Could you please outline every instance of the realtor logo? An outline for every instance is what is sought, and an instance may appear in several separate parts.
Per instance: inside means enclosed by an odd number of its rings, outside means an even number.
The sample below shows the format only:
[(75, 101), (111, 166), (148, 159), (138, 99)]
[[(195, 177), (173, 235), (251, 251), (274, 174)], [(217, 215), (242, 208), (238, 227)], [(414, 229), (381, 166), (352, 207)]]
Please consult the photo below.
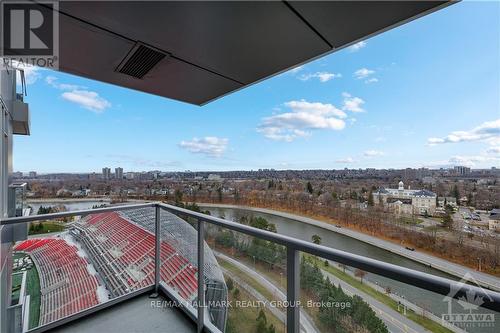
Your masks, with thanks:
[(23, 66), (31, 66), (48, 67), (52, 69), (56, 69), (57, 65), (59, 46), (59, 40), (58, 3), (54, 1), (43, 1), (36, 3), (24, 1), (2, 1), (1, 12), (1, 23), (2, 27), (0, 56), (4, 58), (3, 65), (9, 65), (14, 62)]
[(495, 326), (495, 313), (486, 309), (480, 307), (483, 303), (492, 301), (491, 299), (487, 299), (473, 291), (467, 291), (465, 296), (461, 296), (457, 299), (454, 298), (462, 287), (463, 287), (469, 283), (478, 287), (480, 291), (483, 290), (472, 276), (467, 273), (458, 283), (456, 288), (452, 289), (448, 295), (444, 297), (443, 302), (448, 302), (448, 309), (447, 313), (442, 314), (442, 325), (448, 328), (450, 324), (465, 330), (468, 328), (491, 328)]

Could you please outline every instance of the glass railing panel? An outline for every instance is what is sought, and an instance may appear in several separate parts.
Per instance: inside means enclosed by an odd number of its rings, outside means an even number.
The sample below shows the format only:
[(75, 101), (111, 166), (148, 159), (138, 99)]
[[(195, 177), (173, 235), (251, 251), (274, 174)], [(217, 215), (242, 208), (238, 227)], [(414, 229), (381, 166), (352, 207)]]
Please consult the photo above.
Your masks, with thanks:
[(197, 313), (198, 269), (197, 232), (198, 225), (196, 219), (185, 217), (181, 217), (164, 210), (159, 210), (160, 232), (160, 282), (163, 286), (177, 303), (167, 304), (167, 306), (181, 306), (188, 310), (192, 315), (196, 317)]
[[(450, 295), (444, 296), (437, 293), (329, 260), (320, 257), (301, 253), (301, 304), (308, 316), (313, 319), (317, 332), (332, 332), (333, 327), (338, 332), (425, 332), (487, 332), (497, 332), (500, 324), (500, 314), (481, 307), (483, 300), (472, 295), (456, 300)], [(301, 317), (301, 323), (308, 318)]]
[(19, 241), (13, 245), (12, 304), (23, 304), (24, 329), (30, 329), (51, 323), (104, 303), (110, 300), (154, 284), (154, 235), (149, 228), (151, 212), (154, 212), (153, 207), (120, 212), (109, 212), (89, 215), (84, 217), (67, 217), (59, 219), (45, 220), (29, 223), (28, 229), (29, 235), (27, 240)]
[[(286, 332), (286, 251), (285, 247), (276, 243), (217, 226), (206, 224), (205, 229), (205, 236), (206, 242), (210, 248), (209, 254), (205, 256), (205, 285), (207, 305), (211, 302), (215, 304), (220, 300), (227, 300), (227, 306), (213, 306), (208, 308), (208, 320), (215, 326), (220, 328), (225, 326), (225, 332)], [(247, 221), (239, 221), (262, 229), (273, 230), (273, 226), (266, 221), (250, 217)]]

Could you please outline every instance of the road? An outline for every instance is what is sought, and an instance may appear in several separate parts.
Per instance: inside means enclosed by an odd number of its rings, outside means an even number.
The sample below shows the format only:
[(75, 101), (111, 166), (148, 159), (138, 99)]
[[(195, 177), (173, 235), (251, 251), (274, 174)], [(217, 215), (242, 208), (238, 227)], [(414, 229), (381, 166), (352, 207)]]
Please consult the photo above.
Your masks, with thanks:
[[(244, 289), (257, 300), (262, 302), (269, 311), (284, 324), (286, 323), (286, 314), (278, 308), (274, 306), (269, 306), (269, 300), (255, 289), (230, 271), (226, 269), (222, 268), (223, 273), (231, 278), (233, 281)], [(301, 331), (305, 331), (305, 328), (301, 327)]]
[(334, 232), (340, 233), (347, 236), (383, 249), (429, 266), (457, 277), (461, 279), (465, 278), (472, 283), (495, 290), (500, 291), (500, 279), (492, 275), (476, 271), (464, 266), (456, 264), (446, 260), (417, 251), (409, 251), (403, 246), (387, 241), (353, 230), (346, 228), (338, 228), (333, 225), (310, 218), (298, 215), (267, 209), (244, 206), (215, 204), (198, 204), (202, 207), (213, 207), (242, 209), (269, 214), (291, 219), (325, 229)]
[[(389, 307), (370, 296), (358, 290), (331, 274), (323, 270), (321, 272), (336, 284), (340, 284), (343, 290), (350, 296), (357, 295), (363, 298), (383, 321), (387, 326), (390, 332), (416, 333), (423, 332), (428, 332), (426, 329), (403, 316)], [(250, 275), (260, 283), (264, 287), (274, 294), (284, 300), (286, 297), (283, 291), (261, 274), (255, 271), (251, 268), (228, 256), (219, 252), (215, 252), (216, 256), (236, 266), (241, 270)], [(301, 323), (308, 321), (312, 322), (312, 319), (303, 311), (301, 311)], [(314, 328), (308, 327), (311, 329), (318, 331)], [(307, 315), (307, 319), (303, 317)]]
[[(213, 251), (216, 256), (232, 264), (237, 267), (242, 271), (250, 275), (258, 282), (280, 300), (285, 301), (286, 297), (285, 293), (278, 287), (268, 280), (268, 279), (258, 272), (234, 259), (222, 253), (215, 251)], [(319, 333), (319, 330), (315, 326), (312, 319), (305, 311), (301, 309), (300, 318), (300, 324), (302, 325), (306, 332)]]
[(337, 285), (340, 285), (345, 293), (351, 296), (357, 295), (361, 297), (364, 301), (368, 303), (381, 320), (383, 320), (390, 332), (406, 332), (410, 333), (429, 332), (428, 330), (412, 321), (391, 308), (365, 293), (355, 288), (338, 278), (334, 275), (322, 269), (321, 268), (322, 273), (330, 279), (330, 281)]

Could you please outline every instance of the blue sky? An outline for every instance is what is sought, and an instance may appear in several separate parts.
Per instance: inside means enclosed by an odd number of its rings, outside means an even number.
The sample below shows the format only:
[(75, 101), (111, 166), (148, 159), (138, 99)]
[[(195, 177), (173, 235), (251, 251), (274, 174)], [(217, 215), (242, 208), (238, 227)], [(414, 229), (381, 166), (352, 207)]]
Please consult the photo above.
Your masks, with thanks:
[(121, 166), (127, 171), (156, 170), (224, 170), (269, 168), (284, 169), (313, 169), (366, 168), (442, 167), (457, 165), (480, 167), (500, 166), (500, 2), (462, 2), (367, 40), (353, 48), (345, 49), (232, 94), (202, 107), (195, 106), (65, 74), (46, 70), (28, 69), (28, 97), (31, 113), (31, 137), (16, 136), (14, 142), (14, 170), (46, 172), (99, 172), (103, 166)]

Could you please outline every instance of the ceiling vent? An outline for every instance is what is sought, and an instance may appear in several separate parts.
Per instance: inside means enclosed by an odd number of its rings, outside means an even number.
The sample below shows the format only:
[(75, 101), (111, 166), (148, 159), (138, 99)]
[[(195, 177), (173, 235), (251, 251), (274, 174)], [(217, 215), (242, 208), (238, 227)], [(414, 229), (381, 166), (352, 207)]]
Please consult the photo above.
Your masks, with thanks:
[(166, 57), (171, 55), (167, 53), (154, 48), (150, 47), (138, 42), (134, 46), (116, 69), (116, 71), (137, 78), (141, 79), (157, 64)]

